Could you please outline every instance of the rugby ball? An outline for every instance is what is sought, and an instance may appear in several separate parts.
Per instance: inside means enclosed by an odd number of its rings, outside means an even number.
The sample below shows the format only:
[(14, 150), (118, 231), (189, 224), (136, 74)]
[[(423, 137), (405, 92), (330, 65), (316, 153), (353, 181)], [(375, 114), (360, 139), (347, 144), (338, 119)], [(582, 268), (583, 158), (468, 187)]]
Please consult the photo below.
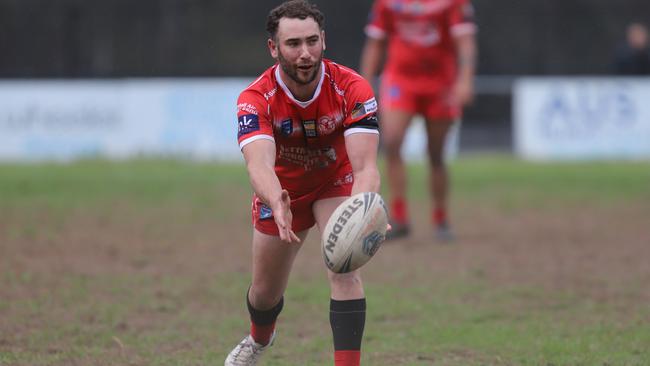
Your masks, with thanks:
[(322, 250), (325, 263), (330, 270), (337, 273), (345, 273), (353, 271), (365, 264), (377, 251), (385, 238), (388, 220), (387, 211), (383, 199), (378, 193), (370, 192), (363, 192), (350, 197), (341, 203), (334, 211), (330, 217), (322, 233)]

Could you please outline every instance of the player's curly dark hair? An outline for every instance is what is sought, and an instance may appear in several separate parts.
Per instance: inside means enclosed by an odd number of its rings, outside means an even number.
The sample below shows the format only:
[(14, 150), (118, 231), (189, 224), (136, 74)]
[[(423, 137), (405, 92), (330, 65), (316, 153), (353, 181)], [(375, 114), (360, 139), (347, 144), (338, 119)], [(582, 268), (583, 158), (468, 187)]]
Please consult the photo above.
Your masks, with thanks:
[(323, 30), (325, 21), (323, 13), (319, 10), (315, 4), (312, 4), (305, 0), (291, 0), (283, 3), (272, 10), (268, 15), (266, 29), (269, 35), (272, 39), (276, 39), (277, 32), (280, 19), (284, 17), (292, 19), (297, 18), (303, 20), (309, 17), (313, 18), (318, 24), (320, 29)]

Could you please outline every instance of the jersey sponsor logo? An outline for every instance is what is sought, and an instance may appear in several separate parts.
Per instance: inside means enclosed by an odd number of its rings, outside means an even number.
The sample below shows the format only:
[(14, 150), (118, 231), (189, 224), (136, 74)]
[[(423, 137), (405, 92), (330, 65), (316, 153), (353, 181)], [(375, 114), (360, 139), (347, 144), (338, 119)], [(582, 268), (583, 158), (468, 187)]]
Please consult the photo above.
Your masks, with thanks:
[(238, 121), (239, 126), (238, 133), (238, 137), (242, 136), (255, 131), (259, 131), (260, 128), (258, 116), (254, 114), (248, 114), (239, 116)]
[(308, 138), (313, 138), (317, 137), (317, 133), (316, 122), (315, 120), (305, 120), (307, 121), (302, 121), (303, 126), (305, 135)]
[(332, 147), (327, 147), (320, 150), (322, 155), (326, 157), (331, 161), (336, 161), (337, 157), (336, 150)]
[(290, 136), (293, 132), (293, 124), (291, 119), (290, 118), (282, 121), (280, 127), (281, 131), (284, 136)]
[(350, 184), (354, 182), (354, 178), (352, 173), (347, 173), (344, 177), (337, 179), (333, 184), (333, 186), (340, 186)]
[(268, 92), (264, 93), (264, 96), (267, 101), (272, 97), (274, 96), (274, 95), (277, 91), (277, 87), (274, 88)]
[(351, 113), (351, 117), (354, 119), (359, 118), (369, 113), (373, 113), (377, 111), (377, 103), (374, 97), (362, 103), (357, 102), (354, 107)]
[(364, 102), (364, 104), (365, 112), (368, 113), (376, 112), (378, 107), (376, 99), (374, 97)]
[(437, 28), (436, 23), (432, 21), (422, 22), (409, 21), (405, 20), (396, 21), (396, 30), (400, 38), (407, 42), (424, 47), (432, 46), (439, 43), (441, 39), (441, 36)]
[(237, 105), (237, 112), (246, 112), (249, 114), (259, 115), (258, 114), (258, 112), (255, 106), (249, 103), (241, 103)]
[(279, 159), (284, 160), (296, 165), (303, 167), (305, 171), (311, 171), (315, 168), (325, 168), (337, 160), (337, 154), (335, 148), (330, 146), (325, 148), (313, 149), (298, 146), (288, 147), (279, 144), (278, 155)]
[(331, 83), (332, 87), (333, 86), (336, 93), (341, 96), (345, 96), (345, 94), (344, 90), (340, 89), (337, 83), (332, 80)]
[(259, 217), (260, 220), (268, 219), (272, 217), (272, 212), (271, 208), (264, 204), (263, 204), (260, 206)]

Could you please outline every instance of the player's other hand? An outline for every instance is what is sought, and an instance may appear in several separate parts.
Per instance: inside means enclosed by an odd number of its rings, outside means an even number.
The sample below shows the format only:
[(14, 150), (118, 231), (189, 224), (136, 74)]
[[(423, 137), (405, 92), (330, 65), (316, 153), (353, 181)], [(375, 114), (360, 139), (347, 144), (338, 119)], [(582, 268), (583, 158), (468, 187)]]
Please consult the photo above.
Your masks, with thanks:
[(288, 243), (294, 243), (292, 242), (300, 243), (300, 239), (294, 232), (291, 227), (292, 221), (292, 213), (290, 209), (290, 205), (291, 201), (287, 190), (282, 190), (280, 197), (272, 206), (273, 216), (279, 231), (279, 235), (281, 240)]
[(450, 97), (451, 103), (457, 105), (461, 106), (465, 106), (471, 104), (474, 98), (474, 88), (472, 80), (459, 79), (454, 85), (452, 89)]

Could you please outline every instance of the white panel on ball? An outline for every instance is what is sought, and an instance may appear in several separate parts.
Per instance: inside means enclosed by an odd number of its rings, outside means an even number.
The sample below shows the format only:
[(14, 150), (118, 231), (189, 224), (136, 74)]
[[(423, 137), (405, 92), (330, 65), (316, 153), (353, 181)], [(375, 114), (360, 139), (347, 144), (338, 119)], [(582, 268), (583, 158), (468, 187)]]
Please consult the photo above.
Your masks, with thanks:
[(346, 273), (357, 269), (370, 260), (385, 239), (388, 220), (384, 201), (378, 193), (370, 192), (363, 192), (350, 197), (341, 203), (333, 212), (321, 235), (321, 240), (323, 256), (326, 266), (335, 273)]

